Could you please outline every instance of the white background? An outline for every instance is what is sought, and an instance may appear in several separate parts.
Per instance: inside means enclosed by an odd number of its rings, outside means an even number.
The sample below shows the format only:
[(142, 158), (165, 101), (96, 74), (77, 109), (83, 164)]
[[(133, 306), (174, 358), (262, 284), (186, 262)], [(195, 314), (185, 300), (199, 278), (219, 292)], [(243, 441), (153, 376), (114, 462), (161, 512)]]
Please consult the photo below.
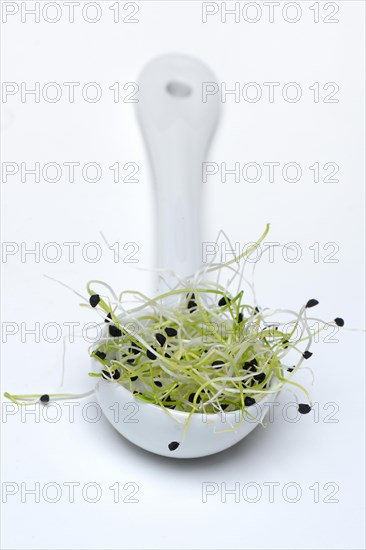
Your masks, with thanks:
[[(174, 51), (202, 58), (229, 88), (236, 83), (258, 82), (264, 97), (255, 104), (228, 96), (208, 160), (220, 163), (298, 162), (304, 172), (299, 182), (289, 183), (279, 176), (270, 184), (265, 170), (259, 183), (220, 181), (219, 174), (204, 184), (203, 241), (214, 241), (219, 229), (224, 229), (232, 241), (243, 244), (257, 239), (267, 222), (272, 222), (268, 241), (299, 244), (303, 255), (298, 262), (284, 261), (279, 247), (273, 264), (264, 257), (255, 275), (259, 301), (263, 306), (297, 308), (310, 297), (321, 301), (316, 314), (326, 320), (344, 316), (347, 327), (364, 328), (363, 304), (364, 228), (364, 104), (364, 2), (339, 2), (338, 23), (324, 24), (325, 6), (320, 2), (320, 23), (314, 23), (313, 2), (299, 2), (303, 13), (298, 23), (287, 23), (281, 15), (282, 3), (273, 23), (268, 22), (268, 8), (258, 1), (263, 15), (257, 23), (220, 21), (220, 13), (202, 23), (200, 2), (139, 2), (138, 24), (114, 23), (110, 2), (101, 2), (103, 17), (95, 25), (84, 21), (76, 8), (74, 24), (68, 23), (66, 7), (59, 23), (34, 23), (31, 16), (22, 24), (19, 12), (2, 25), (2, 80), (11, 83), (98, 82), (104, 90), (99, 103), (87, 103), (79, 95), (72, 105), (64, 97), (56, 103), (21, 101), (18, 93), (3, 103), (3, 163), (98, 162), (104, 170), (99, 182), (68, 181), (66, 171), (59, 183), (35, 182), (30, 175), (23, 184), (18, 174), (2, 184), (2, 241), (32, 246), (56, 241), (64, 251), (60, 261), (52, 263), (41, 257), (37, 263), (31, 255), (22, 263), (20, 252), (3, 260), (2, 327), (13, 321), (19, 329), (2, 347), (2, 391), (39, 393), (60, 391), (62, 343), (28, 335), (22, 343), (21, 325), (76, 322), (82, 324), (95, 320), (91, 312), (78, 307), (79, 298), (42, 275), (54, 276), (83, 294), (87, 280), (100, 277), (118, 290), (135, 288), (151, 294), (155, 285), (152, 275), (135, 267), (152, 268), (155, 256), (153, 194), (151, 175), (132, 103), (113, 103), (109, 85), (136, 81), (143, 65), (155, 56)], [(266, 429), (259, 427), (235, 448), (205, 459), (175, 461), (148, 454), (125, 441), (103, 418), (93, 423), (84, 418), (86, 401), (81, 402), (71, 423), (68, 407), (61, 407), (61, 418), (57, 423), (41, 416), (40, 421), (3, 405), (2, 424), (2, 484), (12, 482), (20, 489), (2, 505), (2, 546), (7, 549), (227, 548), (266, 549), (363, 549), (364, 375), (363, 333), (343, 331), (337, 334), (338, 344), (321, 341), (313, 347), (314, 355), (309, 363), (316, 377), (313, 388), (308, 371), (302, 376), (319, 408), (319, 422), (313, 412), (296, 423), (285, 421), (279, 412)], [(64, 391), (77, 392), (92, 388), (86, 342), (67, 345)], [(223, 503), (220, 491), (202, 503), (202, 483), (244, 487), (252, 481), (263, 491), (257, 502), (249, 502), (254, 492), (236, 502), (232, 494)], [(100, 237), (100, 230), (114, 243), (138, 243), (138, 264), (116, 262)], [(21, 482), (29, 489), (38, 482), (41, 488), (52, 481), (62, 488), (61, 500), (51, 504), (42, 495), (38, 504), (30, 494), (21, 502)], [(139, 164), (138, 183), (114, 183), (108, 167), (115, 162)], [(314, 182), (310, 164), (338, 163), (338, 183)], [(297, 81), (303, 92), (301, 100), (293, 104), (281, 98), (282, 85)], [(80, 250), (88, 242), (98, 242), (104, 254), (95, 264), (82, 257)], [(81, 489), (89, 482), (99, 485), (102, 495), (98, 503), (86, 502)], [(281, 490), (292, 481), (302, 490), (298, 502), (288, 502)], [(324, 83), (338, 83), (337, 103), (324, 103)], [(128, 482), (138, 484), (137, 503), (122, 502), (131, 491), (122, 487)], [(74, 264), (69, 261), (63, 242), (79, 242)], [(269, 102), (264, 82), (280, 82), (273, 104)], [(328, 243), (337, 243), (336, 264), (324, 260), (332, 249), (322, 249)], [(64, 483), (79, 482), (72, 504)], [(316, 104), (310, 85), (320, 82), (321, 100)], [(327, 482), (339, 486), (334, 503), (326, 501), (331, 492)], [(118, 482), (122, 490), (117, 504), (109, 487)], [(265, 482), (278, 483), (272, 503)], [(320, 243), (320, 261), (314, 261), (313, 243)], [(293, 397), (284, 391), (279, 401), (284, 405)], [(314, 502), (314, 483), (319, 483), (319, 502)]]

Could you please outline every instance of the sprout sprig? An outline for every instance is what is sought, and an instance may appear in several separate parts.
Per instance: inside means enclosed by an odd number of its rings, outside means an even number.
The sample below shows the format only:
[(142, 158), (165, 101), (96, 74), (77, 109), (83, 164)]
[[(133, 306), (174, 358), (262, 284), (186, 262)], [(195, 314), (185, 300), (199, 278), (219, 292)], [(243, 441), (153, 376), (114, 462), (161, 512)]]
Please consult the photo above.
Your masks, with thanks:
[[(261, 237), (243, 253), (224, 263), (217, 261), (216, 255), (210, 263), (204, 265), (195, 273), (187, 277), (176, 276), (176, 285), (160, 295), (151, 298), (138, 291), (124, 290), (118, 295), (104, 281), (92, 280), (87, 285), (88, 298), (83, 305), (93, 309), (105, 325), (105, 335), (88, 350), (99, 366), (90, 376), (104, 379), (106, 383), (119, 384), (130, 390), (137, 400), (162, 407), (168, 413), (172, 410), (187, 412), (190, 416), (195, 413), (242, 412), (242, 419), (250, 413), (250, 408), (268, 394), (278, 394), (284, 386), (302, 391), (307, 403), (299, 403), (299, 412), (305, 414), (311, 410), (311, 398), (307, 390), (294, 380), (294, 375), (313, 354), (310, 350), (313, 336), (332, 324), (342, 328), (344, 321), (339, 317), (328, 323), (321, 321), (317, 332), (311, 331), (307, 314), (309, 309), (319, 305), (315, 298), (305, 301), (298, 311), (261, 308), (257, 302), (253, 283), (245, 276), (249, 255), (259, 247), (270, 229), (268, 224)], [(40, 401), (45, 404), (51, 399), (68, 399), (86, 396), (93, 392), (78, 395), (60, 394), (4, 395), (10, 400), (23, 405)], [(285, 362), (289, 351), (297, 353), (298, 359), (295, 364)], [(286, 314), (288, 321), (280, 323), (275, 321), (278, 314)], [(237, 281), (237, 291), (233, 293), (231, 288)], [(290, 322), (291, 330), (285, 330)]]

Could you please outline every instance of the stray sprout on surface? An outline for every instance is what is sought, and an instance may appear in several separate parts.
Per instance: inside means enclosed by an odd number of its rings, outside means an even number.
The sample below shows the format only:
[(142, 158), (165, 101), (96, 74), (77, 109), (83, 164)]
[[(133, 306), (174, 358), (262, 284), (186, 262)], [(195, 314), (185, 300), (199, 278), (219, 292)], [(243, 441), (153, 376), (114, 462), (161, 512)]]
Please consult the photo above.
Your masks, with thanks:
[[(124, 290), (118, 297), (106, 283), (91, 280), (86, 287), (90, 298), (85, 305), (96, 310), (106, 328), (104, 337), (90, 349), (90, 354), (99, 364), (98, 372), (90, 372), (90, 376), (104, 379), (108, 383), (124, 385), (140, 401), (157, 405), (168, 411), (173, 409), (191, 414), (242, 411), (242, 417), (250, 413), (250, 407), (270, 393), (278, 393), (285, 385), (295, 387), (303, 393), (305, 402), (298, 405), (298, 412), (305, 414), (311, 411), (311, 400), (306, 388), (294, 381), (294, 375), (312, 355), (310, 349), (313, 336), (333, 324), (342, 327), (345, 321), (337, 316), (331, 323), (308, 317), (308, 310), (318, 305), (317, 299), (309, 299), (298, 311), (261, 308), (257, 303), (253, 284), (245, 276), (248, 256), (259, 247), (270, 229), (268, 224), (260, 239), (242, 254), (225, 263), (215, 262), (216, 257), (208, 264), (203, 265), (194, 275), (184, 278), (176, 276), (177, 284), (172, 289), (154, 298), (150, 298), (137, 291)], [(46, 403), (51, 399), (79, 398), (92, 394), (94, 391), (79, 395), (68, 394), (40, 395), (4, 395), (16, 403), (24, 404), (39, 401)], [(296, 352), (297, 361), (288, 365), (285, 358), (290, 351)], [(244, 281), (252, 294), (254, 303), (249, 303), (247, 292), (242, 289)], [(309, 321), (317, 321), (319, 329), (311, 332)], [(278, 315), (286, 315), (286, 322), (278, 323)], [(228, 276), (224, 284), (220, 282), (224, 276)], [(236, 291), (229, 290), (237, 283)], [(96, 287), (101, 287), (103, 291), (96, 292)]]

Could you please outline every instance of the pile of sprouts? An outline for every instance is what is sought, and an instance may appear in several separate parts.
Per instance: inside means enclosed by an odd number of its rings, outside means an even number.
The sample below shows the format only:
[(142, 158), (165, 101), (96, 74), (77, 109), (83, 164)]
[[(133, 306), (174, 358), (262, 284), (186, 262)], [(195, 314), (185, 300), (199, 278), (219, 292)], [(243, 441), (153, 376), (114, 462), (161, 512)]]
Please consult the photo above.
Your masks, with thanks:
[[(306, 389), (294, 380), (294, 375), (312, 355), (310, 349), (314, 335), (330, 325), (344, 326), (344, 320), (338, 317), (330, 322), (318, 321), (318, 330), (311, 332), (308, 311), (319, 303), (315, 298), (305, 301), (298, 311), (262, 308), (257, 304), (253, 281), (246, 277), (249, 255), (259, 247), (269, 231), (268, 225), (259, 240), (241, 254), (224, 263), (216, 261), (216, 255), (210, 263), (205, 264), (192, 276), (183, 278), (174, 273), (177, 283), (168, 291), (151, 299), (140, 292), (124, 290), (118, 296), (109, 285), (100, 281), (90, 281), (87, 286), (88, 297), (83, 304), (97, 312), (105, 328), (103, 337), (88, 350), (96, 362), (96, 370), (88, 375), (102, 379), (102, 383), (119, 384), (128, 389), (136, 400), (161, 407), (168, 412), (173, 409), (191, 414), (242, 411), (244, 417), (250, 407), (269, 394), (278, 394), (285, 385), (301, 390), (305, 402), (298, 403), (299, 412), (306, 415), (311, 409), (311, 399)], [(21, 396), (5, 394), (13, 402), (24, 404), (35, 398), (47, 403), (50, 398), (74, 397), (68, 394)], [(288, 365), (285, 358), (291, 350), (296, 353), (297, 361)], [(287, 316), (286, 322), (277, 322), (279, 314)], [(244, 282), (248, 290), (243, 290)]]

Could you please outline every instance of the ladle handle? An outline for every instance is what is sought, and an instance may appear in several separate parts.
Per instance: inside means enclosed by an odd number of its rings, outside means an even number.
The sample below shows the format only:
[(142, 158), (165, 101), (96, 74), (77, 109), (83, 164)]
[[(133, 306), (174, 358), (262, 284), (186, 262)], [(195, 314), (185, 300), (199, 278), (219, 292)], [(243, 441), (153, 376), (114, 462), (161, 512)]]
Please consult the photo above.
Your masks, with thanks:
[[(208, 68), (195, 58), (179, 55), (167, 55), (153, 60), (143, 70), (139, 80), (139, 101), (137, 105), (138, 117), (152, 165), (157, 203), (157, 262), (159, 268), (172, 270), (183, 277), (195, 272), (201, 263), (201, 233), (200, 228), (201, 208), (202, 166), (218, 120), (220, 103), (218, 95), (209, 96), (207, 101), (203, 101), (203, 85), (216, 82), (215, 77)], [(164, 282), (160, 280), (160, 290), (167, 290)]]

